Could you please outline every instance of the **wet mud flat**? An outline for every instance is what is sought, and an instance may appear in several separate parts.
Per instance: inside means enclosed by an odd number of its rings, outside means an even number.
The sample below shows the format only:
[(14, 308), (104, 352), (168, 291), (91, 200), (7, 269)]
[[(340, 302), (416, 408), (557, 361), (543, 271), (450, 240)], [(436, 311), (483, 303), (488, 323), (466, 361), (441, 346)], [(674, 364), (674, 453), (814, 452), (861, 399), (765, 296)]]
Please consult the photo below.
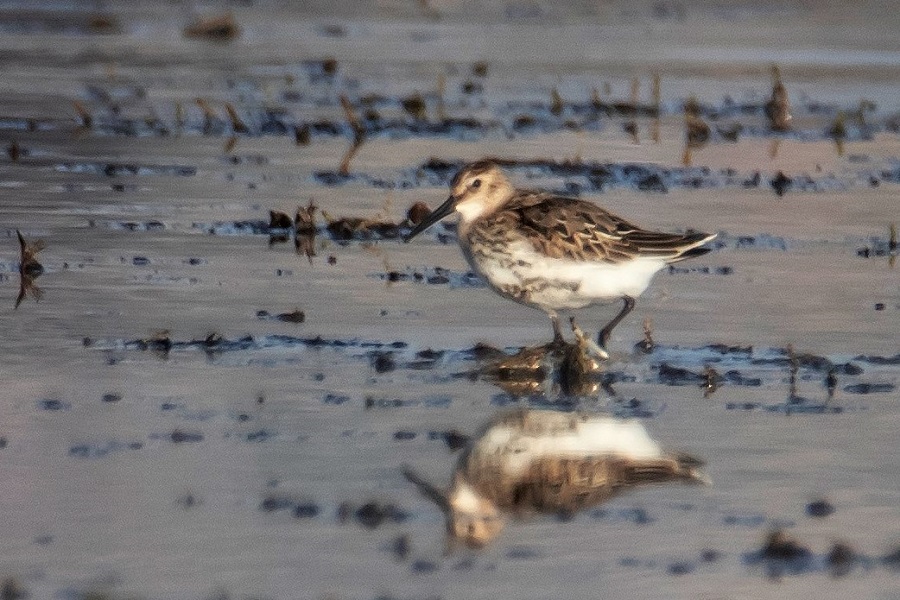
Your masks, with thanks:
[[(723, 7), (700, 2), (623, 3), (600, 7), (515, 2), (487, 4), (474, 13), (462, 3), (359, 4), (353, 14), (314, 3), (300, 8), (254, 3), (191, 14), (149, 2), (91, 9), (26, 5), (0, 11), (0, 66), (7, 88), (0, 96), (0, 280), (6, 380), (0, 395), (1, 594), (5, 598), (309, 598), (596, 597), (597, 591), (628, 597), (890, 597), (900, 581), (900, 459), (895, 441), (900, 418), (900, 286), (896, 264), (900, 156), (896, 16), (878, 2), (863, 4), (853, 16), (788, 3)], [(599, 361), (578, 344), (612, 316), (613, 306), (580, 311), (565, 348), (550, 348), (547, 317), (494, 296), (459, 256), (453, 223), (440, 224), (407, 245), (400, 237), (447, 196), (447, 183), (465, 162), (492, 156), (517, 184), (591, 199), (646, 227), (719, 232), (712, 253), (662, 272), (612, 338), (610, 361)], [(592, 456), (541, 465), (509, 500), (490, 495), (506, 526), (475, 550), (448, 533), (448, 499), (467, 460), (496, 426), (531, 412), (632, 420), (656, 443), (708, 477), (710, 485), (624, 486), (607, 495), (599, 475), (619, 472)], [(772, 103), (780, 80), (790, 100), (788, 122)], [(830, 33), (828, 48), (811, 41), (822, 22)]]

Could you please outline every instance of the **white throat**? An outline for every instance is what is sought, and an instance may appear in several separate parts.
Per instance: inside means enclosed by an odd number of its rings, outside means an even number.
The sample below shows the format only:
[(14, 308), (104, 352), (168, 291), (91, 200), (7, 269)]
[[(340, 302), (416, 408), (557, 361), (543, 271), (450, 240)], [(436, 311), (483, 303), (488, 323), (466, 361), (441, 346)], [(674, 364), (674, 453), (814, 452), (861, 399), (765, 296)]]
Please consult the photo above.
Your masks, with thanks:
[(470, 223), (479, 217), (485, 211), (485, 205), (480, 202), (462, 202), (456, 206), (456, 211), (461, 215), (461, 220), (465, 223)]

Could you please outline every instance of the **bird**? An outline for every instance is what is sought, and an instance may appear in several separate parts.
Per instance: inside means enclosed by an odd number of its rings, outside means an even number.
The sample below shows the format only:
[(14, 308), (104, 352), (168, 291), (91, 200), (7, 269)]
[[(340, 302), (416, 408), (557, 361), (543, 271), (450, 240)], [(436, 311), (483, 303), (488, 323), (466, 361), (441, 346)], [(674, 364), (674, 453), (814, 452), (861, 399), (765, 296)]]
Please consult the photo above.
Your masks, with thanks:
[(462, 253), (472, 268), (500, 296), (545, 312), (551, 320), (555, 343), (564, 344), (558, 311), (568, 311), (621, 300), (623, 305), (619, 313), (599, 331), (597, 341), (604, 358), (608, 358), (607, 348), (612, 331), (634, 308), (636, 299), (649, 285), (654, 274), (670, 264), (706, 254), (711, 250), (705, 245), (718, 235), (689, 230), (684, 233), (666, 233), (643, 229), (589, 201), (555, 195), (545, 191), (516, 189), (494, 160), (481, 160), (464, 166), (451, 181), (449, 198), (414, 227), (403, 239), (407, 242), (452, 213), (459, 213), (457, 236)]
[(554, 514), (572, 516), (578, 511), (598, 505), (635, 486), (651, 483), (678, 482), (693, 484), (710, 484), (710, 479), (701, 469), (703, 461), (687, 454), (666, 452), (651, 438), (643, 425), (637, 420), (578, 413), (566, 413), (550, 410), (517, 409), (495, 415), (475, 438), (470, 440), (458, 461), (449, 487), (445, 490), (431, 484), (408, 466), (403, 467), (403, 475), (444, 512), (449, 540), (475, 548), (483, 547), (500, 535), (508, 516), (523, 518), (533, 514)]

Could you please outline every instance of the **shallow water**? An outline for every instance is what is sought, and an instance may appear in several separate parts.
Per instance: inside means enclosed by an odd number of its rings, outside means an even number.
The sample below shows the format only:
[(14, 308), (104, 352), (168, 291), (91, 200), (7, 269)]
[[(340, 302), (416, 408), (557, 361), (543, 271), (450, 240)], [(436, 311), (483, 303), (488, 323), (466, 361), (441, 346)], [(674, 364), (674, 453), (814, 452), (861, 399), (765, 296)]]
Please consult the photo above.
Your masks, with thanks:
[[(156, 1), (115, 6), (116, 31), (98, 35), (81, 5), (18, 3), (2, 10), (0, 116), (0, 222), (5, 381), (0, 396), (0, 576), (12, 577), (35, 598), (77, 598), (95, 590), (117, 598), (595, 597), (599, 588), (612, 597), (898, 597), (897, 561), (885, 559), (900, 545), (900, 409), (900, 283), (888, 239), (900, 181), (898, 16), (883, 3), (866, 3), (852, 14), (793, 2), (730, 4), (700, 2), (551, 4), (531, 3), (361, 3), (353, 14), (315, 5), (234, 4), (242, 37), (227, 44), (182, 38), (191, 15)], [(519, 397), (476, 375), (480, 343), (513, 351), (549, 340), (547, 317), (492, 295), (469, 273), (449, 227), (439, 226), (404, 246), (393, 229), (329, 230), (320, 211), (311, 258), (288, 242), (270, 242), (269, 213), (314, 203), (332, 218), (355, 217), (398, 223), (416, 200), (436, 207), (458, 165), (483, 156), (500, 157), (519, 184), (581, 194), (645, 226), (720, 231), (715, 252), (660, 274), (613, 336), (605, 380), (614, 386), (580, 398), (541, 394)], [(406, 464), (444, 486), (457, 459), (444, 442), (448, 432), (474, 433), (502, 409), (522, 405), (638, 417), (662, 446), (705, 458), (710, 487), (664, 486), (635, 490), (566, 521), (545, 517), (513, 524), (486, 550), (445, 552), (443, 517), (401, 474)], [(743, 126), (736, 143), (717, 135), (684, 165), (681, 105), (694, 94), (712, 127)], [(779, 62), (795, 111), (794, 131), (772, 134), (763, 117), (772, 61)], [(43, 238), (41, 296), (13, 308), (19, 288), (18, 228), (29, 242)], [(806, 560), (768, 563), (756, 557), (768, 531), (783, 526), (813, 553)], [(344, 93), (359, 113), (376, 110), (346, 177), (337, 172), (353, 135), (338, 101)], [(832, 579), (825, 559), (835, 541), (846, 541), (858, 555), (848, 575)], [(640, 79), (639, 106), (651, 106), (652, 73), (661, 74), (660, 118), (627, 108), (632, 77)], [(602, 306), (577, 314), (579, 326), (595, 331), (616, 309)], [(827, 132), (841, 110), (847, 115), (843, 155)], [(424, 97), (427, 119), (416, 119), (400, 105), (417, 91)], [(653, 352), (637, 352), (644, 318), (652, 318)], [(835, 508), (827, 517), (809, 517), (807, 505), (822, 498)], [(232, 103), (247, 131), (235, 132), (224, 103)], [(723, 380), (704, 398), (706, 366)], [(791, 180), (779, 196), (772, 184), (780, 170)], [(294, 131), (307, 125), (310, 143), (299, 145)], [(216, 114), (208, 119), (194, 99), (200, 97)], [(299, 324), (276, 316), (302, 310)], [(855, 116), (863, 97), (877, 105)], [(474, 61), (486, 62), (486, 76), (473, 73)], [(624, 126), (635, 119), (638, 144)], [(445, 80), (441, 121), (438, 78)], [(797, 367), (792, 391), (790, 344)], [(72, 101), (91, 113), (86, 124)]]

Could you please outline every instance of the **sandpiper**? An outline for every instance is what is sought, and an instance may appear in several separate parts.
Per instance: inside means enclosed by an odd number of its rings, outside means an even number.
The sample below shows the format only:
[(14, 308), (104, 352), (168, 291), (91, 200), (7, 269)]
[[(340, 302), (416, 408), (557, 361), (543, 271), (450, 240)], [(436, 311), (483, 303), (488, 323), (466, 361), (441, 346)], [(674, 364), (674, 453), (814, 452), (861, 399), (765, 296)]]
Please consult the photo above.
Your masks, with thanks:
[(667, 233), (645, 230), (587, 201), (557, 196), (546, 192), (516, 189), (494, 162), (483, 160), (465, 166), (451, 181), (451, 196), (403, 238), (408, 241), (435, 223), (454, 212), (459, 212), (458, 242), (471, 267), (501, 296), (544, 311), (551, 318), (556, 343), (562, 341), (558, 312), (622, 299), (624, 308), (598, 333), (598, 344), (605, 350), (612, 330), (634, 307), (636, 297), (646, 289), (655, 273), (669, 264), (708, 253), (704, 245), (717, 235), (690, 231), (683, 233)]
[(471, 547), (482, 547), (497, 537), (505, 525), (505, 516), (524, 517), (534, 513), (573, 515), (577, 511), (599, 504), (635, 485), (675, 481), (707, 485), (711, 480), (701, 471), (702, 461), (689, 455), (662, 451), (640, 422), (603, 416), (542, 410), (519, 409), (496, 416), (467, 447), (456, 466), (450, 487), (445, 491), (429, 483), (408, 467), (404, 469), (405, 476), (444, 511), (450, 541), (460, 541)]

